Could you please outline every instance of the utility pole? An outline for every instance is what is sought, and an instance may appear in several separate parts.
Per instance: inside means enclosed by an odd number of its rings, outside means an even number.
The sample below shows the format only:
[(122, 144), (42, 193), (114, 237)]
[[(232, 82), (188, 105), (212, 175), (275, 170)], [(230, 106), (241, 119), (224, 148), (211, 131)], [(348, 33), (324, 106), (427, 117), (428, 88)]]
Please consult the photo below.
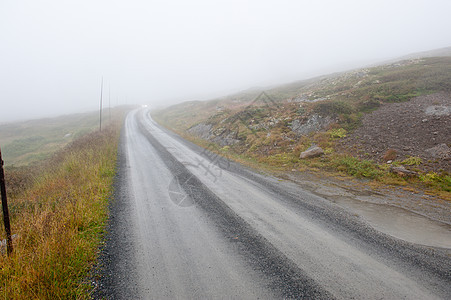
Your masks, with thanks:
[(109, 102), (109, 122), (111, 122), (111, 87), (109, 83), (109, 100), (108, 98)]
[(4, 225), (7, 238), (7, 252), (8, 256), (12, 253), (13, 249), (12, 243), (12, 239), (10, 223), (8, 207), (7, 200), (6, 187), (4, 171), (3, 164), (4, 164), (1, 153), (1, 148), (0, 150), (0, 179), (1, 197), (2, 201), (3, 217)]
[(100, 115), (100, 132), (102, 129), (102, 104), (103, 88), (103, 77), (102, 75), (101, 86), (100, 102), (100, 113), (99, 111)]

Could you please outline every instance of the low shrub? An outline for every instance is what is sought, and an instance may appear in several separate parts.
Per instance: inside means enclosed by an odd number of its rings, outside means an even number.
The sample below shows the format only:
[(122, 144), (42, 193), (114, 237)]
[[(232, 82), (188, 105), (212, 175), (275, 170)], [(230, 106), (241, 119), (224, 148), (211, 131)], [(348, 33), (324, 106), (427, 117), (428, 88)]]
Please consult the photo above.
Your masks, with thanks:
[(418, 165), (422, 164), (423, 161), (422, 160), (420, 157), (416, 157), (410, 156), (401, 162), (401, 164), (411, 166), (416, 165)]
[(343, 101), (331, 101), (327, 102), (318, 103), (314, 109), (314, 112), (324, 116), (330, 115), (328, 116), (335, 116), (341, 114), (350, 114), (355, 111), (354, 110), (352, 106), (348, 103)]
[(383, 176), (384, 172), (377, 168), (377, 166), (371, 161), (365, 160), (361, 160), (357, 158), (350, 156), (339, 156), (331, 159), (331, 165), (337, 170), (358, 178), (366, 178), (375, 179)]
[(387, 161), (396, 159), (397, 155), (397, 151), (393, 149), (388, 149), (384, 155), (383, 158), (384, 162), (388, 162)]

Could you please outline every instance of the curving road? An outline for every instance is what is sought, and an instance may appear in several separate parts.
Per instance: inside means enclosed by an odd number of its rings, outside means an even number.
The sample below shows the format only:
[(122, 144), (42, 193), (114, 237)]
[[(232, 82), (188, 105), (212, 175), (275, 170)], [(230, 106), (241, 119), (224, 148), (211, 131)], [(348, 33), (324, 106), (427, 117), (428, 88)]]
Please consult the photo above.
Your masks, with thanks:
[(101, 259), (101, 279), (94, 297), (112, 299), (272, 299), (276, 298), (345, 299), (451, 299), (451, 262), (449, 249), (430, 248), (407, 243), (378, 232), (353, 215), (326, 200), (305, 191), (294, 184), (256, 173), (185, 141), (157, 125), (151, 118), (147, 109), (134, 110), (127, 116), (122, 136), (119, 159), (119, 168), (114, 199), (112, 203), (108, 237)]

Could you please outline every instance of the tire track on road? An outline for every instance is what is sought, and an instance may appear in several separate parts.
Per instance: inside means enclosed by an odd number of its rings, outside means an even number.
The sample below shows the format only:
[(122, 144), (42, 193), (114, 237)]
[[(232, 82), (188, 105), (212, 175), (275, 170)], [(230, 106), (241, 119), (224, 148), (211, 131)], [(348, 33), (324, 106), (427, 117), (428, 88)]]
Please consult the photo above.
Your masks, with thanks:
[(196, 177), (161, 144), (149, 131), (143, 124), (143, 115), (139, 114), (138, 125), (141, 132), (156, 150), (168, 168), (178, 179), (187, 194), (199, 207), (203, 209), (211, 220), (229, 241), (235, 245), (253, 268), (263, 274), (270, 289), (284, 298), (305, 299), (333, 299), (334, 297), (319, 285), (265, 238), (254, 230), (251, 226), (240, 217)]

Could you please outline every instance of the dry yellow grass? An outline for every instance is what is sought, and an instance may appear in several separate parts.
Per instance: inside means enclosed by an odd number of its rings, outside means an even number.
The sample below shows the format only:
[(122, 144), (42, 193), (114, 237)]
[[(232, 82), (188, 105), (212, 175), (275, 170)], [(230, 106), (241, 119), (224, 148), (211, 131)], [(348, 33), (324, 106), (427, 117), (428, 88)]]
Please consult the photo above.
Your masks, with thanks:
[[(0, 254), (0, 294), (3, 299), (80, 299), (89, 298), (89, 286), (86, 279), (96, 257), (107, 217), (107, 202), (112, 190), (112, 182), (115, 172), (118, 140), (121, 123), (118, 122), (99, 132), (88, 134), (76, 140), (55, 156), (35, 173), (34, 182), (25, 190), (15, 194), (9, 199), (13, 234), (17, 234), (18, 238), (14, 242), (14, 253), (9, 257)], [(2, 228), (1, 234), (4, 239), (5, 234)]]

